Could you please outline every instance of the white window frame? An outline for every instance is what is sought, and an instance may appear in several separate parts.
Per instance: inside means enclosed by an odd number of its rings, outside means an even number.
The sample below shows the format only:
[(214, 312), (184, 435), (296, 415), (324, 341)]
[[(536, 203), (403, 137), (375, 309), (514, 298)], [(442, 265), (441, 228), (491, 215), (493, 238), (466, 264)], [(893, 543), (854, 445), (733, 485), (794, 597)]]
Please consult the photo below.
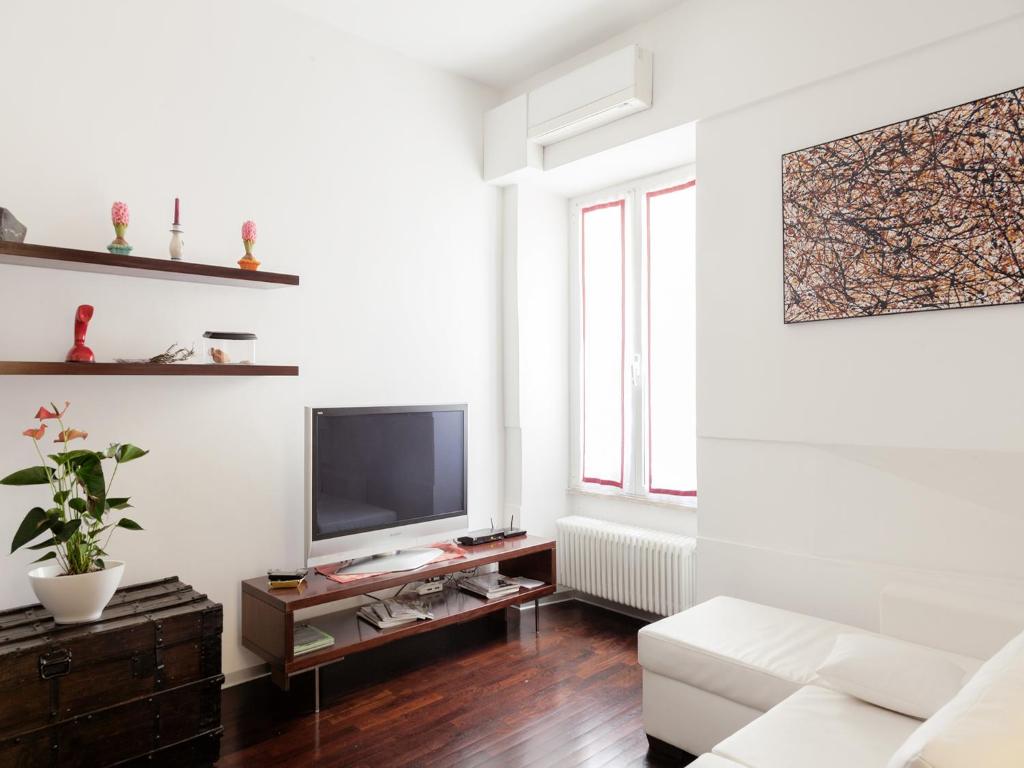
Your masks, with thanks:
[[(569, 320), (570, 378), (570, 492), (623, 498), (672, 507), (696, 507), (698, 497), (648, 493), (646, 486), (647, 406), (647, 343), (643, 309), (646, 305), (646, 284), (647, 254), (643, 245), (645, 238), (645, 209), (647, 193), (696, 180), (695, 165), (687, 165), (573, 198), (570, 202), (570, 316)], [(581, 212), (584, 208), (619, 199), (626, 199), (626, 267), (625, 290), (627, 310), (625, 314), (625, 375), (623, 487), (584, 483), (582, 479), (582, 285), (580, 240)]]

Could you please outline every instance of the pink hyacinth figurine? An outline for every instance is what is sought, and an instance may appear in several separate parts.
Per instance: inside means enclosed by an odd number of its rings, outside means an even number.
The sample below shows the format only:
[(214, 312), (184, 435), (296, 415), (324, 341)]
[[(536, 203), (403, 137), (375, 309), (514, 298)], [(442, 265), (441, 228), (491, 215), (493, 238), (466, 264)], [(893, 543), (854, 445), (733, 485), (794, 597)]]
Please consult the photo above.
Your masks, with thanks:
[(241, 231), (242, 239), (245, 250), (245, 256), (238, 261), (239, 268), (250, 270), (257, 270), (262, 263), (252, 255), (252, 250), (256, 240), (257, 232), (255, 223), (249, 219), (243, 223)]
[(116, 236), (114, 240), (107, 246), (107, 250), (112, 253), (122, 255), (128, 255), (132, 250), (132, 246), (123, 238), (129, 222), (129, 209), (127, 204), (121, 201), (113, 202), (111, 213), (111, 217)]

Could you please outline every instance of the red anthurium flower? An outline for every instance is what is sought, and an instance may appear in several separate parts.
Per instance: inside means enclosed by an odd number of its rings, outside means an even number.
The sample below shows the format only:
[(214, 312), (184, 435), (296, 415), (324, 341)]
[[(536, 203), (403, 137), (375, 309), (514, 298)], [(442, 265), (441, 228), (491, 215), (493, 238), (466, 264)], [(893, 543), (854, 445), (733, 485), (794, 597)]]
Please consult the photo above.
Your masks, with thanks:
[(39, 408), (35, 417), (35, 418), (40, 420), (55, 419), (62, 417), (67, 410), (70, 404), (70, 401), (65, 401), (64, 409), (57, 412), (51, 411), (44, 406)]
[(22, 434), (25, 436), (31, 437), (35, 440), (41, 440), (45, 434), (47, 426), (46, 424), (42, 424), (36, 429), (25, 429)]
[(88, 433), (87, 432), (74, 429), (61, 431), (55, 439), (54, 442), (70, 442), (71, 440), (79, 438), (84, 439), (88, 437)]

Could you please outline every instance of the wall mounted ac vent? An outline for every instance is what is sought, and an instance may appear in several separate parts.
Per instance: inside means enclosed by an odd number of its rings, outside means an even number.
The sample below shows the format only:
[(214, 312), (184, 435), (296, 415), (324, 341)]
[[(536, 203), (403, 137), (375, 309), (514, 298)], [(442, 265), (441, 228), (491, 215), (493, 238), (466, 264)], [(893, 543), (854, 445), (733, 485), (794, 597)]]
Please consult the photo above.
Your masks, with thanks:
[(631, 45), (602, 58), (538, 88), (528, 94), (528, 138), (535, 143), (546, 146), (637, 112), (650, 108), (652, 101), (652, 56), (637, 45)]

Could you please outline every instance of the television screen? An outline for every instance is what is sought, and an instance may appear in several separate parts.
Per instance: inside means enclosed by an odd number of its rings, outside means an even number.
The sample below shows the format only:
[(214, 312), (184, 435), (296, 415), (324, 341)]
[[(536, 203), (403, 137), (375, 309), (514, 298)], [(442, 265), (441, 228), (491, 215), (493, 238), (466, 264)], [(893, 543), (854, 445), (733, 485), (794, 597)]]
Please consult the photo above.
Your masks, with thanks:
[(328, 409), (314, 411), (312, 450), (312, 539), (318, 540), (457, 516), (466, 514), (466, 412), (463, 406), (433, 409)]

